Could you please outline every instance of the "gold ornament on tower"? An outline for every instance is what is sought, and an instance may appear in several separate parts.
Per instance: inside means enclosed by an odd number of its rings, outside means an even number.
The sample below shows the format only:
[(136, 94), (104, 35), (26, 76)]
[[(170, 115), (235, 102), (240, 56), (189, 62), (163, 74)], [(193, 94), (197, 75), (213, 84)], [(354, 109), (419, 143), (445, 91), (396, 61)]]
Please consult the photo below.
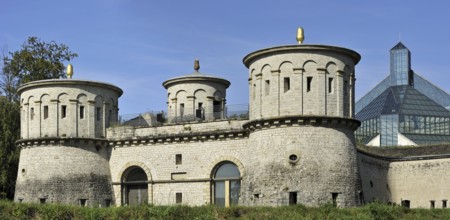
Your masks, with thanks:
[(71, 79), (73, 75), (73, 66), (70, 64), (68, 64), (66, 74), (68, 79)]
[(297, 31), (297, 36), (296, 38), (298, 42), (298, 44), (302, 44), (304, 40), (304, 32), (303, 28), (299, 27)]

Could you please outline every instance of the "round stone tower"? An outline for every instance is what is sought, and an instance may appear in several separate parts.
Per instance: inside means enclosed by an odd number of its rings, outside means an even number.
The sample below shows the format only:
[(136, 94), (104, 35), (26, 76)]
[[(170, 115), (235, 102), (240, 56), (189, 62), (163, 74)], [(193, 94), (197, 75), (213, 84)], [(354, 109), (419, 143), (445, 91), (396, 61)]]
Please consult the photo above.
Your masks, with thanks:
[(354, 99), (354, 66), (360, 61), (360, 55), (354, 51), (338, 47), (319, 45), (293, 45), (268, 48), (251, 53), (242, 60), (249, 69), (250, 120), (243, 126), (250, 131), (249, 144), (255, 157), (247, 172), (242, 182), (242, 203), (250, 204), (272, 205), (294, 203), (316, 206), (325, 203), (333, 203), (340, 207), (359, 205), (360, 180), (357, 166), (354, 131), (361, 123), (353, 119)]
[(199, 61), (196, 59), (194, 66), (195, 72), (184, 76), (173, 78), (163, 82), (163, 86), (167, 89), (168, 95), (168, 111), (167, 109), (169, 123), (176, 123), (192, 121), (212, 121), (212, 120), (225, 118), (226, 90), (231, 83), (227, 80), (209, 75), (203, 74), (199, 72)]
[(122, 90), (115, 86), (101, 82), (67, 79), (43, 80), (25, 84), (18, 89), (21, 105), (21, 138), (18, 142), (21, 150), (15, 197), (15, 201), (34, 202), (54, 202), (70, 204), (93, 205), (109, 205), (112, 201), (113, 196), (110, 184), (110, 170), (108, 161), (110, 153), (106, 138), (106, 128), (113, 124), (118, 122), (118, 97), (122, 95)]

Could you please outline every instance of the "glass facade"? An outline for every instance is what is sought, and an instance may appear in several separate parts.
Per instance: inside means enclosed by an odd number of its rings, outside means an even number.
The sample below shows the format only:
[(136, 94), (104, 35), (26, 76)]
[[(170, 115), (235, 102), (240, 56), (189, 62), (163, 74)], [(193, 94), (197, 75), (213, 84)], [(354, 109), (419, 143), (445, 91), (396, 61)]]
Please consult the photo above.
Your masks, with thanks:
[(395, 47), (391, 49), (391, 73), (390, 75), (356, 103), (356, 114), (355, 118), (361, 121), (361, 126), (355, 133), (358, 141), (363, 144), (369, 144), (375, 146), (418, 145), (446, 143), (450, 142), (450, 95), (435, 86), (413, 72), (410, 68), (410, 52), (403, 44), (399, 43)]

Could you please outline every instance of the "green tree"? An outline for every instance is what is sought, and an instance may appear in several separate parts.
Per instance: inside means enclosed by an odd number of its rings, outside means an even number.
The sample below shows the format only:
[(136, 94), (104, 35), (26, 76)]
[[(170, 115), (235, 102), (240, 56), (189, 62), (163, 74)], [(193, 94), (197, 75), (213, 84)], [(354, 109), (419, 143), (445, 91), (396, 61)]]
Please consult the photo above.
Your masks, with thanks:
[(14, 197), (15, 183), (17, 175), (20, 149), (14, 144), (20, 137), (20, 108), (19, 97), (17, 93), (19, 86), (25, 83), (37, 80), (61, 78), (65, 78), (65, 66), (63, 62), (72, 60), (78, 54), (70, 52), (67, 46), (63, 44), (58, 44), (53, 41), (49, 43), (44, 42), (36, 37), (29, 37), (20, 50), (15, 52), (11, 52), (7, 54), (3, 53), (1, 60), (2, 67), (0, 73), (0, 95), (4, 93), (4, 96), (0, 96), (0, 198), (7, 198), (11, 199)]

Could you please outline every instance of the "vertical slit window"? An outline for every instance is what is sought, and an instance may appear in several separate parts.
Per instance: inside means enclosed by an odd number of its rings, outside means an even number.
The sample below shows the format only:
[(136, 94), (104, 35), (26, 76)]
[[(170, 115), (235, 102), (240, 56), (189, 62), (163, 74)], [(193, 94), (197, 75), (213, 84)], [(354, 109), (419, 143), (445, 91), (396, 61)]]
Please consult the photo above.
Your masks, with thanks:
[(436, 201), (432, 200), (430, 202), (430, 208), (433, 209), (435, 208), (435, 202)]
[(84, 119), (84, 106), (79, 106), (79, 115), (80, 119)]
[(62, 105), (61, 108), (61, 118), (66, 118), (67, 105), (66, 107), (66, 105)]
[(348, 81), (344, 81), (344, 95), (348, 95)]
[(328, 93), (332, 93), (333, 91), (333, 78), (329, 77), (331, 78), (328, 78)]
[(180, 103), (180, 116), (182, 117), (184, 114), (184, 103)]
[(176, 204), (181, 204), (182, 202), (182, 193), (176, 193)]
[(289, 77), (285, 77), (284, 80), (284, 92), (286, 92), (290, 90), (290, 78)]
[(30, 108), (30, 120), (33, 120), (34, 118), (34, 108)]
[(289, 205), (296, 205), (297, 203), (297, 192), (289, 192)]
[(307, 77), (307, 87), (306, 85), (307, 89), (307, 92), (310, 92), (311, 90), (311, 86), (313, 77)]
[(102, 108), (98, 107), (96, 109), (96, 120), (99, 121), (101, 120), (101, 109)]
[(43, 115), (44, 119), (47, 119), (48, 117), (48, 109), (49, 111), (48, 106), (44, 106), (44, 117)]
[(447, 200), (442, 200), (442, 208), (447, 208)]
[(270, 80), (266, 80), (265, 83), (265, 94), (266, 96), (270, 94)]
[(332, 203), (334, 207), (337, 207), (337, 203), (338, 193), (334, 192), (333, 194), (332, 192)]

